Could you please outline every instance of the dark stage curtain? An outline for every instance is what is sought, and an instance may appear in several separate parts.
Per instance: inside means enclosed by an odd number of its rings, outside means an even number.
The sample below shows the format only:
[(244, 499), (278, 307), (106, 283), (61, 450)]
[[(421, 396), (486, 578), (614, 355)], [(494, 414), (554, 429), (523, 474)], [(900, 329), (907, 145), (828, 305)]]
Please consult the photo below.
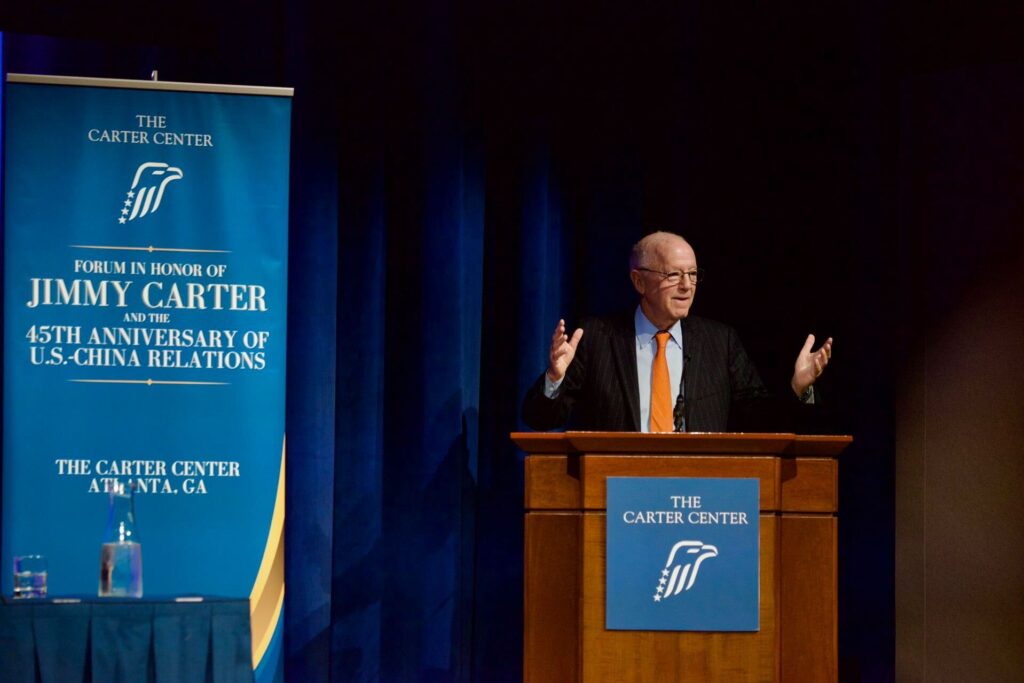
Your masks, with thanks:
[(528, 384), (541, 373), (554, 323), (634, 306), (626, 268), (629, 246), (650, 229), (678, 230), (690, 239), (709, 274), (694, 312), (735, 324), (767, 380), (786, 378), (807, 332), (836, 337), (836, 359), (822, 390), (857, 442), (842, 464), (841, 566), (858, 570), (841, 578), (841, 654), (844, 670), (884, 681), (892, 672), (892, 359), (887, 347), (893, 232), (896, 100), (890, 97), (889, 56), (873, 29), (886, 18), (871, 2), (828, 11), (812, 1), (790, 9), (698, 3), (619, 5), (526, 2), (466, 3), (181, 2), (172, 10), (117, 3), (100, 17), (73, 3), (46, 3), (45, 9), (0, 9), (8, 71), (146, 79), (154, 68), (167, 80), (294, 86), (289, 286), (286, 674), (291, 681), (521, 681), (522, 635), (522, 458), (506, 437), (520, 426), (517, 407)]

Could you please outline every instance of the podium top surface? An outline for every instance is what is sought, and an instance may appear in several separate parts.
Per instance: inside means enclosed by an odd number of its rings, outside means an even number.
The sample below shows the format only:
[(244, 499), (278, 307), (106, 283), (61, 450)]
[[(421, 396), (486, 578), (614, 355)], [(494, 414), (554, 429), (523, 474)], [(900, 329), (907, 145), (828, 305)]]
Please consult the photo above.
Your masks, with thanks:
[(564, 454), (575, 453), (592, 454), (664, 454), (693, 455), (704, 454), (727, 455), (731, 454), (744, 455), (758, 454), (797, 457), (805, 456), (836, 457), (854, 440), (848, 435), (798, 435), (790, 433), (660, 433), (650, 434), (631, 432), (512, 432), (510, 437), (517, 446), (528, 454)]

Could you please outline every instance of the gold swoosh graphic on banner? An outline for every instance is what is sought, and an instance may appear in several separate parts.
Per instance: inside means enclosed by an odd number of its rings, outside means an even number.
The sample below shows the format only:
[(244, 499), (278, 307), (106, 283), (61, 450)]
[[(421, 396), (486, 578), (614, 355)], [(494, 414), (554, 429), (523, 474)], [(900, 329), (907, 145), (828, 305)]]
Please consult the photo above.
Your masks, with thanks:
[(263, 557), (250, 597), (250, 609), (252, 640), (252, 664), (254, 670), (265, 654), (281, 615), (285, 593), (284, 568), (285, 469), (286, 451), (286, 438), (283, 440), (279, 478), (273, 515)]

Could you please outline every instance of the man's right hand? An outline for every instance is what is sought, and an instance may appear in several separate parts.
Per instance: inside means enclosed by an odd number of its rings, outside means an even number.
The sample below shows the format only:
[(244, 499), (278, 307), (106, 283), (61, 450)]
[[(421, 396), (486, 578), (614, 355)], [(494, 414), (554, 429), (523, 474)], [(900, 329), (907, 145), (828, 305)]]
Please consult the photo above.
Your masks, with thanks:
[(558, 384), (564, 377), (568, 367), (574, 358), (578, 346), (583, 334), (583, 328), (576, 329), (571, 338), (567, 336), (565, 321), (560, 319), (553, 333), (549, 356), (549, 367), (546, 374), (549, 380)]

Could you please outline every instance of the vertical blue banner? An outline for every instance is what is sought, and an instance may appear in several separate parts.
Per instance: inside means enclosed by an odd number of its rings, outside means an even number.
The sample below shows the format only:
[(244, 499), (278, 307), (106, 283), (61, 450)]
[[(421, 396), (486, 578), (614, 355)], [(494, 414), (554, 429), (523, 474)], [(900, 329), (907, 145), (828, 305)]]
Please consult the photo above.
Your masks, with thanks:
[(628, 630), (734, 631), (755, 631), (759, 630), (759, 479), (730, 478), (654, 478), (616, 477), (607, 479), (606, 628)]
[[(290, 90), (62, 79), (10, 76), (6, 90), (5, 269), (3, 540), (0, 567), (10, 568), (13, 555), (39, 553), (49, 558), (49, 595), (95, 594), (109, 488), (117, 482), (135, 483), (137, 524), (142, 543), (146, 596), (190, 594), (251, 597), (254, 665), (269, 651), (283, 602), (284, 415)], [(0, 570), (2, 593), (11, 594), (13, 577)]]

